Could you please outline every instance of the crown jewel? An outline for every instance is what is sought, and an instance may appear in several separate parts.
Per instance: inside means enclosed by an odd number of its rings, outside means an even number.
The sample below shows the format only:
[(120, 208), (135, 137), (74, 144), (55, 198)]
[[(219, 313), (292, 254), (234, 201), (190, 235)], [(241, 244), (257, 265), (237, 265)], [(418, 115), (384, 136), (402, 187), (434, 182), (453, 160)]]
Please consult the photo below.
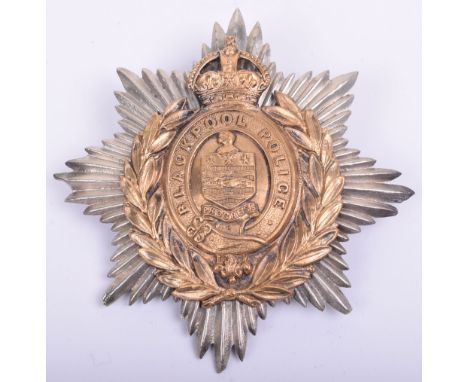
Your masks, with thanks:
[(223, 101), (238, 101), (252, 104), (256, 104), (263, 91), (267, 88), (270, 83), (270, 76), (267, 69), (257, 57), (245, 51), (238, 49), (236, 43), (235, 36), (227, 36), (225, 42), (225, 47), (221, 50), (207, 54), (199, 61), (195, 64), (193, 69), (188, 78), (188, 87), (193, 90), (201, 102), (205, 105), (214, 104)]

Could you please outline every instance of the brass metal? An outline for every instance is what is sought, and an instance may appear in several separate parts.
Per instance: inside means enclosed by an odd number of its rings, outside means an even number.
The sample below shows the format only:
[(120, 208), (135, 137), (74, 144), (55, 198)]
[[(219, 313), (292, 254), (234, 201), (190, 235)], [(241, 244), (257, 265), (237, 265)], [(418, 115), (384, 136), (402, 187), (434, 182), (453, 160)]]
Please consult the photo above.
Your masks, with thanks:
[[(193, 89), (202, 104), (201, 110), (188, 110), (184, 99), (177, 100), (168, 106), (163, 114), (154, 113), (144, 131), (135, 138), (130, 159), (125, 164), (120, 183), (125, 199), (125, 214), (132, 225), (131, 240), (138, 244), (140, 257), (156, 268), (157, 278), (168, 287), (174, 288), (173, 295), (183, 299), (201, 301), (205, 308), (225, 300), (236, 300), (255, 307), (263, 301), (284, 299), (292, 295), (294, 289), (309, 279), (314, 271), (313, 264), (331, 252), (330, 244), (338, 234), (336, 219), (342, 207), (341, 197), (344, 181), (334, 156), (331, 137), (319, 124), (311, 109), (302, 109), (286, 94), (275, 92), (276, 105), (258, 108), (258, 99), (271, 82), (268, 71), (256, 57), (237, 48), (234, 36), (227, 36), (225, 48), (209, 54), (196, 64), (188, 79), (188, 86)], [(242, 59), (245, 64), (248, 69), (237, 69)], [(300, 167), (301, 160), (307, 168)]]
[(167, 159), (164, 184), (166, 204), (172, 221), (180, 236), (188, 241), (190, 245), (208, 254), (242, 254), (255, 252), (272, 243), (279, 237), (289, 223), (296, 207), (297, 196), (299, 189), (297, 161), (296, 154), (283, 129), (259, 109), (249, 110), (242, 105), (223, 104), (214, 109), (203, 111), (187, 125), (174, 142)]

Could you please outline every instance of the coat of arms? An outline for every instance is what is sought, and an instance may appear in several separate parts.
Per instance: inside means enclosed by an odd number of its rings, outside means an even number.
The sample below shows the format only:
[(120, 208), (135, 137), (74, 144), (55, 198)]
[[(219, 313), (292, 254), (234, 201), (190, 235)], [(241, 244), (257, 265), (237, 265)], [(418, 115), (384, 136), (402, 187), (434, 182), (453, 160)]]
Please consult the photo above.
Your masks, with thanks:
[(374, 224), (374, 218), (394, 215), (398, 212), (390, 203), (401, 202), (413, 194), (409, 188), (388, 183), (399, 175), (397, 171), (375, 168), (375, 160), (359, 156), (359, 151), (347, 147), (344, 124), (350, 115), (349, 106), (354, 98), (348, 92), (356, 80), (356, 72), (329, 79), (329, 73), (283, 76), (270, 61), (270, 47), (264, 43), (258, 23), (247, 36), (240, 12), (236, 11), (226, 32), (215, 23), (211, 47), (204, 45), (202, 57), (188, 74), (143, 71), (142, 78), (122, 68), (118, 72), (126, 91), (116, 92), (123, 131), (99, 148), (89, 148), (87, 157), (66, 162), (73, 172), (55, 175), (71, 184), (73, 191), (67, 200), (88, 204), (85, 214), (100, 215), (103, 222), (112, 224), (117, 248), (112, 260), (116, 263), (110, 274), (115, 279), (103, 297), (106, 305), (127, 292), (132, 304), (139, 299), (146, 303), (156, 296), (166, 300), (170, 295), (182, 308), (182, 314), (188, 321), (190, 334), (197, 333), (200, 357), (214, 344), (217, 371), (225, 369), (232, 347), (240, 358), (244, 357), (248, 332), (256, 333), (257, 317), (265, 318), (267, 306), (280, 301), (310, 304), (322, 311), (327, 304), (344, 314), (352, 309), (340, 288), (351, 286), (344, 272), (347, 268), (343, 243), (364, 224)]
[(241, 151), (233, 144), (235, 139), (235, 134), (229, 131), (219, 132), (218, 141), (220, 145), (215, 152), (202, 159), (202, 191), (206, 199), (215, 203), (221, 207), (229, 210), (240, 205), (255, 195), (256, 191), (256, 179), (255, 154)]

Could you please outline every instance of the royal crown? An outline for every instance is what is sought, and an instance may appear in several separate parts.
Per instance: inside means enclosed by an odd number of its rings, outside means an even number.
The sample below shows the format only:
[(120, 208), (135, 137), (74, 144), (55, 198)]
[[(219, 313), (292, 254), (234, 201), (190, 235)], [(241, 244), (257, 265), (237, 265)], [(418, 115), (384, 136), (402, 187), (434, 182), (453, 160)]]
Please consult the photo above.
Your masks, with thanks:
[(199, 61), (195, 64), (193, 69), (188, 78), (188, 87), (193, 90), (203, 105), (215, 104), (222, 101), (234, 101), (245, 102), (251, 104), (256, 104), (263, 91), (267, 88), (270, 83), (270, 76), (267, 69), (257, 57), (247, 52), (237, 48), (236, 41), (234, 36), (227, 36), (225, 42), (225, 47), (221, 50), (207, 54)]

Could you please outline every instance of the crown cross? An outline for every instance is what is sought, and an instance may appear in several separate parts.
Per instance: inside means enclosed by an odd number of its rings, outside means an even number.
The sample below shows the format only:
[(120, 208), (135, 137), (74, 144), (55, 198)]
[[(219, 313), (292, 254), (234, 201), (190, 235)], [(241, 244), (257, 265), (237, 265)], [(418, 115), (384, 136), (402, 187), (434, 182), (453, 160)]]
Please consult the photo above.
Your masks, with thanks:
[(237, 71), (237, 67), (239, 58), (239, 52), (237, 49), (235, 38), (234, 36), (226, 36), (225, 47), (220, 53), (220, 63), (222, 72), (233, 72)]

